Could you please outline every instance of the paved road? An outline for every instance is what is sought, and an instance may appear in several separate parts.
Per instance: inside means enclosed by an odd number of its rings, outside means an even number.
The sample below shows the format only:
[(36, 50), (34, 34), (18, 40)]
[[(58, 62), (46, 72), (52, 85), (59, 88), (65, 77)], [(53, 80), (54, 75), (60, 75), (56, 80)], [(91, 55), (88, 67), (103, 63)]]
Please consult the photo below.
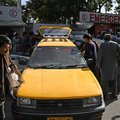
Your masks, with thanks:
[(105, 101), (106, 103), (106, 108), (102, 118), (102, 120), (120, 120), (120, 95), (118, 95), (118, 99), (117, 100), (113, 99)]

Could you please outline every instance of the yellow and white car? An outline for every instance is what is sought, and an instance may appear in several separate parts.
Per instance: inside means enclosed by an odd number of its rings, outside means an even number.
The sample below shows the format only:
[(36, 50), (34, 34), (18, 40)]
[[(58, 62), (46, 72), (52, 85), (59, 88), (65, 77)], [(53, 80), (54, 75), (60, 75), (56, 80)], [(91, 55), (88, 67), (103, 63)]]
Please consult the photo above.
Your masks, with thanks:
[(93, 74), (88, 67), (85, 60), (77, 48), (74, 43), (71, 42), (68, 38), (70, 34), (71, 30), (69, 27), (51, 26), (50, 27), (46, 26), (40, 26), (40, 30), (43, 34), (44, 38), (40, 42), (34, 50), (27, 65), (26, 69), (22, 72), (22, 77), (24, 81), (20, 86), (17, 91), (17, 99), (15, 99), (12, 106), (13, 114), (16, 120), (28, 119), (35, 120), (35, 119), (40, 120), (84, 120), (82, 119), (89, 120), (95, 119), (100, 120), (103, 113), (105, 109), (105, 107), (102, 90), (97, 80)]

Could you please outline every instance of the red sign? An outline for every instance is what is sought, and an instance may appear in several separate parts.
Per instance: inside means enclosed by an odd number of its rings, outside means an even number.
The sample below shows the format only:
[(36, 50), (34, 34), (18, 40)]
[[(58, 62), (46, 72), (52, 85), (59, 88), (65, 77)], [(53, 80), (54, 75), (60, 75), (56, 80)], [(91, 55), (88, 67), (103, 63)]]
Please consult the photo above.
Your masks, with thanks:
[(107, 23), (116, 24), (120, 24), (120, 15), (114, 14), (108, 14), (100, 13), (86, 12), (80, 12), (80, 22), (84, 22), (84, 23), (88, 22), (97, 23)]
[(102, 14), (90, 14), (90, 22), (101, 23), (120, 23), (120, 16), (116, 15)]

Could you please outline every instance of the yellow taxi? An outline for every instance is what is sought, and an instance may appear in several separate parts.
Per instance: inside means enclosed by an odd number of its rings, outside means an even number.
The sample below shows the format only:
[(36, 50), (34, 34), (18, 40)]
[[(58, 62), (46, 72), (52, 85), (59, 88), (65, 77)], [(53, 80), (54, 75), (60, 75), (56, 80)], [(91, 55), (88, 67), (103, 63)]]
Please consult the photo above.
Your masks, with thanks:
[(22, 74), (22, 77), (24, 81), (19, 87), (16, 94), (17, 98), (13, 103), (12, 107), (13, 115), (16, 120), (28, 119), (35, 120), (84, 120), (100, 120), (105, 109), (105, 105), (103, 97), (103, 93), (101, 87), (93, 74), (90, 70), (85, 60), (79, 51), (75, 44), (68, 39), (71, 32), (71, 30), (69, 27), (51, 26), (41, 26), (39, 31), (43, 34), (43, 38), (34, 50), (26, 67)]

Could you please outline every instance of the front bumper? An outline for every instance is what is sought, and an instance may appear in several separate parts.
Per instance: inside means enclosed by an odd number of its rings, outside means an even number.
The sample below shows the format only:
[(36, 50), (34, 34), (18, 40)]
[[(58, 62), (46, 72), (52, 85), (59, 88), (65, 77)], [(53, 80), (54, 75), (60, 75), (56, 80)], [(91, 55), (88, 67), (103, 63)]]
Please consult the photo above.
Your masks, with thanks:
[(41, 109), (38, 110), (38, 109), (25, 108), (16, 106), (16, 105), (13, 101), (12, 109), (13, 115), (16, 119), (19, 118), (21, 120), (24, 118), (27, 119), (27, 118), (33, 120), (33, 119), (36, 120), (47, 120), (47, 117), (72, 117), (73, 119), (74, 120), (82, 120), (80, 119), (85, 120), (87, 119), (91, 120), (95, 120), (99, 118), (101, 118), (102, 115), (105, 109), (105, 106), (104, 101), (101, 106), (97, 107), (81, 108), (63, 109), (62, 108), (56, 109), (49, 108)]

